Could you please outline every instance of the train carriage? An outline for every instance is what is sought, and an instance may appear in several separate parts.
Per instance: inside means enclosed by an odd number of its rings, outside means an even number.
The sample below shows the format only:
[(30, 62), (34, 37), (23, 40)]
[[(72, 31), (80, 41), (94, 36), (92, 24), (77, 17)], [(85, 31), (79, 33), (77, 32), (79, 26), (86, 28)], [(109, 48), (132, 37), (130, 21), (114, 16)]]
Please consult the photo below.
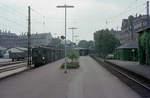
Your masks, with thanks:
[(61, 53), (65, 51), (62, 49), (58, 49), (51, 47), (45, 47), (41, 46), (43, 47), (37, 47), (32, 49), (32, 63), (33, 63), (35, 67), (39, 67), (39, 66), (47, 64), (51, 62), (55, 61), (64, 57), (64, 55), (61, 55), (65, 53)]

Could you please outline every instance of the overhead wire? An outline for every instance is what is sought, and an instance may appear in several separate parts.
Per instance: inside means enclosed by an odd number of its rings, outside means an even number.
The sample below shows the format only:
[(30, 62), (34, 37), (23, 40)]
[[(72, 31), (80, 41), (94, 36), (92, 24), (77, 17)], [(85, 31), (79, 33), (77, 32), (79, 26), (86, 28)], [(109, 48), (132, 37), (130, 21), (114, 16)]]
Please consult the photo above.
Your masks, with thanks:
[[(27, 21), (26, 16), (24, 13), (21, 12), (23, 12), (25, 11), (20, 12), (22, 11), (20, 9), (18, 10), (12, 7), (8, 6), (8, 5), (1, 2), (0, 3), (0, 9), (1, 11), (5, 11), (6, 15), (5, 14), (1, 14), (0, 16), (4, 21), (8, 21), (2, 24), (7, 24), (7, 22), (14, 24), (16, 24), (12, 26), (7, 26), (7, 29), (9, 27), (9, 29), (14, 28), (15, 30), (14, 31), (24, 32), (24, 30), (28, 27), (25, 26)], [(3, 25), (3, 29), (4, 27), (6, 25)], [(14, 17), (12, 17), (13, 14)]]
[(23, 15), (25, 14), (21, 12), (23, 11), (19, 8), (15, 9), (14, 7), (11, 7), (4, 3), (0, 2), (0, 5), (4, 6), (6, 8), (10, 8), (8, 9), (14, 12), (17, 12), (18, 15)]
[[(122, 20), (123, 15), (128, 15), (126, 14), (130, 15), (132, 14), (128, 14), (132, 12), (130, 11), (136, 10), (137, 10), (137, 7), (141, 8), (139, 7), (146, 5), (146, 3), (142, 3), (138, 5), (134, 6), (130, 6), (134, 4), (133, 3), (127, 7), (124, 11), (119, 13), (119, 14), (108, 19), (107, 17), (106, 21), (106, 25), (110, 25), (111, 24), (117, 20), (118, 20), (118, 18), (119, 16)], [(142, 7), (142, 11), (146, 8), (144, 6), (144, 9)], [(135, 13), (139, 13), (136, 11), (135, 11)], [(140, 11), (141, 11), (141, 10), (140, 9)], [(121, 21), (121, 20), (120, 19), (120, 21)], [(120, 23), (120, 22), (119, 21), (119, 23)], [(117, 27), (118, 29), (118, 26)]]

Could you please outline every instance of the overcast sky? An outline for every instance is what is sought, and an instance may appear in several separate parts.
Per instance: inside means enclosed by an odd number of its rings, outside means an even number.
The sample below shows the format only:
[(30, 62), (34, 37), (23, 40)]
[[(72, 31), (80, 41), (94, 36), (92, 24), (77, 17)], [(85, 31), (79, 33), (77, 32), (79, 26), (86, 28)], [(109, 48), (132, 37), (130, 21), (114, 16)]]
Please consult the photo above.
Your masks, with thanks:
[[(142, 13), (142, 14), (146, 12), (146, 0), (66, 0), (67, 4), (70, 5), (74, 5), (75, 7), (76, 8), (71, 8), (67, 10), (67, 24), (68, 28), (73, 26), (78, 28), (78, 30), (75, 30), (75, 35), (79, 35), (79, 40), (85, 39), (86, 40), (93, 40), (93, 34), (96, 30), (108, 28), (120, 29), (121, 23), (122, 18), (126, 18), (130, 15), (135, 15), (137, 12), (138, 14)], [(65, 4), (65, 0), (0, 0), (0, 28), (3, 30), (10, 30), (15, 33), (20, 34), (27, 31), (27, 6), (30, 5), (33, 10), (31, 11), (32, 19), (31, 18), (32, 24), (32, 33), (38, 32), (39, 33), (47, 32), (51, 32), (53, 36), (57, 36), (64, 35), (64, 9), (59, 9), (55, 7), (58, 5), (63, 5)], [(67, 30), (67, 33), (68, 39), (71, 39), (71, 30)]]

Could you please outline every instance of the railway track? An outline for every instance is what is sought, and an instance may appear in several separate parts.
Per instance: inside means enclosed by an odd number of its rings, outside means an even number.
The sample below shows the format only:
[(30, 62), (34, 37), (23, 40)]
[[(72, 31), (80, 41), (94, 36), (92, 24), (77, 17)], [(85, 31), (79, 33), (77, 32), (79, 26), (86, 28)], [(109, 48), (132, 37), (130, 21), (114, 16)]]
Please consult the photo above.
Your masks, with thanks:
[(142, 98), (150, 98), (150, 80), (144, 77), (132, 72), (117, 66), (114, 64), (112, 64), (101, 59), (94, 56), (90, 56), (95, 60), (99, 63), (99, 64), (105, 68), (110, 72), (120, 79), (122, 81), (125, 83), (130, 87), (136, 91), (139, 95), (141, 95)]
[(26, 63), (12, 63), (14, 64), (9, 64), (4, 66), (0, 66), (0, 73), (1, 73), (13, 70), (21, 68), (26, 66)]
[(0, 62), (0, 67), (5, 66), (12, 65), (13, 64), (17, 64), (22, 63), (27, 61), (16, 61), (14, 62), (10, 61), (8, 62)]

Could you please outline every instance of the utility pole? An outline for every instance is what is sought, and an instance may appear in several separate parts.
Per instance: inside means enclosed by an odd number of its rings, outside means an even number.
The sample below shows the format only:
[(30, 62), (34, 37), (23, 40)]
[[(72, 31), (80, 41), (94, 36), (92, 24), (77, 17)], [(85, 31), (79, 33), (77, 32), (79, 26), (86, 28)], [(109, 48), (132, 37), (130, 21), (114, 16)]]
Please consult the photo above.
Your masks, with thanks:
[(66, 51), (67, 53), (66, 48), (66, 39), (67, 35), (66, 37), (67, 33), (67, 8), (74, 8), (74, 6), (72, 6), (64, 4), (64, 5), (57, 6), (57, 8), (64, 8), (65, 10), (65, 67), (64, 65), (65, 70), (64, 73), (67, 73), (67, 57), (66, 59), (67, 54)]
[(78, 29), (79, 28), (71, 27), (72, 28), (68, 28), (72, 30), (72, 43), (74, 43), (74, 30)]
[(77, 44), (78, 43), (78, 39), (76, 39), (80, 36), (78, 35), (73, 36), (75, 37), (75, 43)]
[(31, 38), (30, 40), (31, 34), (31, 9), (29, 5), (28, 8), (28, 34), (27, 32), (28, 40), (28, 60), (27, 67), (30, 68), (31, 68)]
[[(146, 34), (147, 32), (146, 37), (146, 64), (149, 64), (149, 50), (148, 49), (149, 47), (148, 42), (149, 44), (148, 40), (148, 36), (149, 30), (147, 30)], [(147, 27), (149, 27), (149, 1), (147, 1)]]
[(147, 1), (147, 8), (146, 6), (147, 10), (147, 26), (149, 26), (149, 1)]

